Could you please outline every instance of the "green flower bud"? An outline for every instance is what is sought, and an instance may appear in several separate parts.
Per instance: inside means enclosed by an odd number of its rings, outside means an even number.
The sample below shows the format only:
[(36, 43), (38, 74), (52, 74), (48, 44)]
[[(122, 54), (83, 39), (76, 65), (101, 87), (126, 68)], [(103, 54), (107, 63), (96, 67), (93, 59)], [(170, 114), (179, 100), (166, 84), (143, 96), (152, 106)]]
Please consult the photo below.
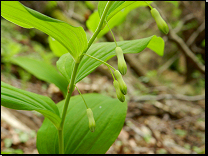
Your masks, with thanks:
[(114, 73), (115, 76), (118, 81), (119, 85), (119, 87), (122, 93), (125, 95), (127, 94), (127, 87), (122, 77), (122, 76), (118, 70), (117, 69)]
[(89, 122), (89, 128), (91, 132), (94, 132), (96, 124), (95, 125), (95, 120), (94, 119), (92, 110), (89, 108), (85, 111), (87, 111), (87, 114)]
[(116, 91), (117, 97), (121, 102), (124, 102), (125, 101), (125, 97), (122, 93), (120, 89), (119, 84), (117, 80), (116, 79), (113, 83), (114, 86)]
[(155, 20), (160, 31), (161, 31), (166, 34), (168, 34), (169, 30), (169, 28), (167, 24), (163, 19), (160, 14), (157, 10), (156, 8), (152, 8), (154, 9), (150, 9), (152, 10), (150, 11), (152, 15)]
[(124, 58), (122, 49), (120, 47), (116, 47), (115, 51), (116, 51), (117, 56), (118, 60), (118, 69), (122, 75), (125, 75), (127, 71), (127, 66), (125, 61)]

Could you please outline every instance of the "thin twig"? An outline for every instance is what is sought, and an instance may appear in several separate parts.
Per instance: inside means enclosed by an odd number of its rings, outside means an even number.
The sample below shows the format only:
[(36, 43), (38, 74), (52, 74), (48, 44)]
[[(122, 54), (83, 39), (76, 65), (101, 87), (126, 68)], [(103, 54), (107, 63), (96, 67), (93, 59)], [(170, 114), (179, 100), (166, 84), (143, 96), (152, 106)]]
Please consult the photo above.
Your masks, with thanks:
[(194, 54), (183, 40), (184, 39), (180, 38), (170, 27), (169, 39), (174, 42), (178, 44), (177, 45), (182, 49), (182, 51), (186, 57), (187, 57), (192, 60), (192, 61), (195, 65), (198, 70), (204, 74), (205, 74), (205, 66), (198, 60)]
[(169, 68), (176, 60), (177, 59), (179, 59), (177, 58), (181, 55), (177, 53), (172, 57), (162, 66), (158, 69), (158, 74), (160, 74)]
[(186, 22), (195, 18), (196, 17), (192, 14), (194, 13), (191, 13), (187, 15), (180, 21), (179, 21), (178, 25), (173, 29), (175, 33), (178, 33)]
[(186, 43), (188, 46), (192, 45), (201, 32), (205, 30), (205, 20), (198, 28), (197, 30), (193, 32), (189, 38)]

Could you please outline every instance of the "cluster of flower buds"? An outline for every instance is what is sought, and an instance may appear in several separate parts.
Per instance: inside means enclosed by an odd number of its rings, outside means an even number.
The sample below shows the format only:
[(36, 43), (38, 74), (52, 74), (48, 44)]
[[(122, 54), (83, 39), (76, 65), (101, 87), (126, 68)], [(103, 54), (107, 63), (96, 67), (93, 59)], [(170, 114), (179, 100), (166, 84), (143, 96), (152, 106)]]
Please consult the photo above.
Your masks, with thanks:
[(115, 51), (117, 56), (118, 62), (118, 70), (115, 70), (114, 72), (115, 78), (118, 80), (114, 80), (113, 84), (115, 88), (117, 96), (118, 99), (122, 102), (126, 101), (125, 100), (125, 96), (123, 96), (127, 94), (127, 87), (122, 77), (122, 75), (125, 75), (127, 71), (127, 67), (126, 63), (124, 59), (123, 52), (121, 48), (122, 47), (116, 47)]
[(165, 34), (168, 34), (169, 30), (169, 28), (166, 22), (165, 22), (156, 8), (151, 8), (151, 10), (150, 11), (152, 16), (155, 20), (160, 31), (161, 31)]

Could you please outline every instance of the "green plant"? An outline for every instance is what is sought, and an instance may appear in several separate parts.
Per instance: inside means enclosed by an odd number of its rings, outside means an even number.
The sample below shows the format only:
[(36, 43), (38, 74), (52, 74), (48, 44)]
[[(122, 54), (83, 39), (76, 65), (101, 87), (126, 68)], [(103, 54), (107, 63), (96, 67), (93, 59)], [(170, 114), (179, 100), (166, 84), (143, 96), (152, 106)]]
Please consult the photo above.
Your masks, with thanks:
[[(88, 43), (85, 31), (82, 27), (74, 27), (62, 21), (51, 18), (29, 8), (16, 1), (9, 2), (1, 1), (1, 14), (5, 19), (25, 28), (35, 28), (49, 35), (49, 43), (54, 44), (50, 47), (55, 50), (60, 57), (56, 64), (58, 69), (63, 76), (57, 76), (57, 72), (51, 66), (47, 66), (39, 61), (31, 59), (29, 61), (22, 57), (14, 60), (19, 64), (26, 64), (27, 69), (32, 72), (38, 77), (55, 84), (66, 94), (66, 98), (56, 105), (50, 98), (16, 88), (1, 81), (1, 105), (12, 109), (25, 110), (34, 110), (44, 115), (45, 119), (37, 134), (37, 147), (40, 154), (58, 154), (95, 153), (105, 153), (116, 139), (123, 126), (127, 110), (127, 104), (124, 96), (127, 92), (127, 87), (120, 72), (105, 62), (117, 54), (115, 52), (116, 47), (120, 47), (124, 53), (138, 53), (142, 51), (147, 47), (154, 51), (161, 56), (163, 55), (164, 45), (163, 39), (154, 35), (146, 38), (128, 41), (114, 42), (117, 44), (107, 42), (92, 44), (101, 31), (108, 27), (112, 28), (111, 23), (121, 24), (113, 17), (124, 11), (124, 14), (120, 14), (120, 19), (124, 19), (129, 11), (140, 6), (150, 6), (147, 2), (101, 1), (98, 4), (99, 23), (95, 27), (95, 31)], [(119, 100), (99, 94), (87, 94), (71, 97), (72, 93), (77, 83), (89, 74), (102, 63), (108, 66), (114, 79), (114, 84), (116, 91)], [(63, 49), (64, 53), (60, 54), (59, 48)], [(111, 70), (114, 69), (114, 76)], [(121, 63), (125, 63), (124, 58)], [(118, 70), (123, 71), (123, 67)], [(35, 64), (40, 66), (32, 66)]]
[(1, 150), (1, 154), (24, 154), (24, 153), (21, 149), (17, 149), (7, 148), (6, 150), (2, 151)]

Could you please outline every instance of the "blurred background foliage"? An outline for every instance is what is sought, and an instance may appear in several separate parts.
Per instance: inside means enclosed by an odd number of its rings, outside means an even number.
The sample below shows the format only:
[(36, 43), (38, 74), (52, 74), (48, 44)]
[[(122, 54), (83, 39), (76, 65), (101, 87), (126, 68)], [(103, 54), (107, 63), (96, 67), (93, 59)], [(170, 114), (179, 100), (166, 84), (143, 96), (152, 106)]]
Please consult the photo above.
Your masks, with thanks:
[[(161, 36), (165, 42), (164, 56), (160, 57), (152, 51), (147, 49), (138, 54), (131, 54), (130, 57), (126, 53), (125, 58), (129, 67), (131, 74), (127, 75), (137, 82), (130, 85), (135, 87), (127, 98), (131, 103), (135, 97), (145, 95), (156, 95), (169, 92), (156, 89), (158, 86), (164, 86), (174, 93), (191, 96), (202, 95), (205, 93), (205, 76), (203, 72), (199, 70), (193, 62), (184, 52), (178, 43), (172, 39), (170, 35), (164, 35), (159, 31), (155, 22), (151, 15), (148, 7), (139, 7), (129, 12), (125, 18), (121, 20), (120, 25), (116, 26), (112, 29), (117, 41), (126, 40), (131, 40), (148, 37), (152, 35)], [(42, 32), (35, 29), (25, 29), (5, 20), (1, 16), (1, 76), (2, 80), (10, 84), (17, 79), (20, 84), (18, 87), (42, 94), (51, 96), (53, 100), (57, 102), (63, 99), (64, 95), (55, 89), (51, 89), (54, 91), (49, 91), (50, 83), (40, 80), (34, 75), (15, 63), (15, 58), (19, 56), (24, 56), (38, 60), (47, 64), (52, 65), (56, 68), (56, 62), (60, 57), (49, 43), (53, 41), (47, 35)], [(201, 1), (156, 1), (150, 4), (157, 8), (174, 33), (180, 37), (191, 51), (198, 62), (203, 66), (205, 63), (205, 28), (202, 26), (205, 21), (205, 2)], [(86, 32), (88, 40), (93, 34), (86, 24), (93, 12), (97, 10), (98, 1), (20, 1), (21, 3), (30, 8), (40, 12), (46, 15), (66, 22), (74, 26), (82, 26)], [(88, 92), (98, 92), (112, 96), (116, 96), (112, 88), (93, 90), (93, 82), (105, 75), (109, 78), (103, 82), (112, 81), (106, 70), (102, 65), (91, 74), (80, 82), (92, 85), (89, 90), (83, 89), (83, 93)], [(184, 140), (181, 144), (184, 148), (189, 149), (193, 152), (200, 153), (204, 153), (204, 134), (199, 134), (200, 141), (195, 144), (189, 140)], [(21, 149), (17, 150), (12, 149), (12, 144), (11, 140), (3, 138), (4, 149), (4, 153), (22, 153)], [(180, 138), (189, 135), (189, 129), (177, 128), (172, 132)], [(113, 39), (109, 31), (95, 41), (97, 42), (112, 42)], [(42, 86), (35, 91), (34, 88), (29, 89), (28, 82), (33, 83), (38, 83)], [(160, 148), (154, 153), (172, 153), (164, 148)], [(116, 67), (116, 59), (115, 57), (107, 62)], [(148, 134), (143, 139), (148, 143), (153, 134)], [(128, 153), (123, 149), (120, 153)], [(205, 112), (201, 110), (201, 115)], [(201, 121), (204, 121), (203, 116)]]

